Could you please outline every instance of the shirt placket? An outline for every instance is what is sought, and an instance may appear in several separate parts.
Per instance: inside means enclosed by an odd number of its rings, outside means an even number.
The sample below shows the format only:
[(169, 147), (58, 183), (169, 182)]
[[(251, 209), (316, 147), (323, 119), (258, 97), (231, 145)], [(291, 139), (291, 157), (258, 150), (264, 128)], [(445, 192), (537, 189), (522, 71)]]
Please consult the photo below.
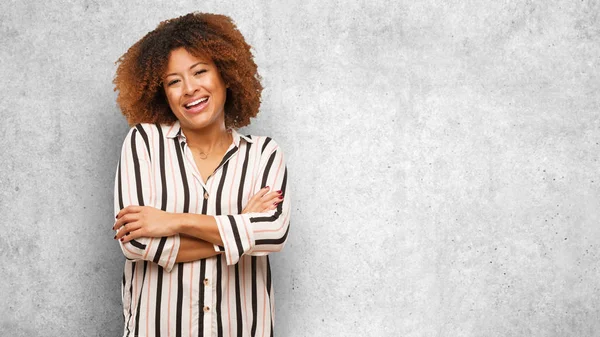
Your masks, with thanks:
[[(212, 336), (216, 331), (216, 310), (220, 310), (216, 306), (216, 290), (214, 281), (218, 277), (216, 267), (216, 259), (221, 257), (218, 256), (206, 259), (206, 266), (205, 277), (202, 281), (204, 286), (204, 302), (201, 309), (204, 313), (203, 318), (204, 336)], [(180, 134), (180, 143), (187, 163), (183, 164), (188, 167), (195, 179), (199, 182), (203, 189), (203, 199), (208, 202), (212, 192), (211, 188), (215, 188), (211, 182), (214, 175), (235, 155), (235, 151), (224, 160), (219, 165), (207, 179), (205, 184), (203, 181), (198, 168), (196, 164), (191, 150), (185, 150), (188, 148), (185, 136)], [(229, 154), (232, 150), (237, 151), (238, 147), (234, 138), (234, 141), (224, 154)]]
[(205, 277), (202, 281), (204, 286), (204, 302), (202, 306), (201, 310), (203, 310), (203, 324), (204, 330), (202, 336), (212, 336), (213, 325), (214, 317), (218, 308), (215, 307), (216, 300), (215, 299), (215, 290), (213, 284), (214, 277), (215, 273), (215, 258), (207, 258), (206, 261), (206, 270)]
[[(186, 151), (189, 148), (185, 139), (185, 136), (181, 135), (180, 138), (180, 143), (182, 147), (183, 152), (187, 162), (187, 166), (191, 166), (191, 172), (195, 179), (200, 183), (203, 188), (204, 196), (206, 200), (210, 194), (211, 190), (206, 186), (209, 184), (209, 180), (235, 155), (235, 152), (227, 157), (226, 160), (222, 161), (216, 169), (208, 176), (206, 180), (206, 184), (204, 183), (198, 168), (195, 162), (193, 155), (190, 150)], [(238, 147), (235, 143), (232, 143), (226, 151), (226, 155), (233, 150), (237, 151)]]

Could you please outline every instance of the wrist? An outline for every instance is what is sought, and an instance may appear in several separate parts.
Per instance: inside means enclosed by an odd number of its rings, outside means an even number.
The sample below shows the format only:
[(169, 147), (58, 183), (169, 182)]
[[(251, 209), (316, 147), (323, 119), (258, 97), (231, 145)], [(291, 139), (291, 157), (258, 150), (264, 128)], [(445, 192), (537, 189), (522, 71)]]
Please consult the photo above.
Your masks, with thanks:
[(203, 216), (199, 214), (187, 213), (176, 213), (176, 217), (174, 223), (175, 225), (174, 229), (178, 232), (177, 233), (195, 236), (196, 228), (200, 228), (199, 217)]
[(184, 225), (186, 222), (186, 213), (170, 213), (171, 219), (170, 224), (171, 229), (175, 234), (179, 234), (183, 232)]

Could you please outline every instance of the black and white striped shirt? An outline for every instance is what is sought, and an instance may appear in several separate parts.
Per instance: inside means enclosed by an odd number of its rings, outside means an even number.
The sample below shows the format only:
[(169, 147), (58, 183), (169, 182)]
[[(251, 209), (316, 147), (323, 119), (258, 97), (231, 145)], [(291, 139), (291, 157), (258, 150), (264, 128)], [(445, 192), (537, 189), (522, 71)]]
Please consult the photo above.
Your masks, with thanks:
[[(142, 238), (120, 245), (126, 259), (122, 283), (122, 295), (125, 323), (123, 336), (273, 336), (274, 294), (268, 254), (283, 249), (289, 229), (290, 201), (287, 191), (287, 170), (282, 151), (270, 137), (243, 136), (232, 130), (233, 141), (216, 170), (204, 184), (201, 178), (179, 123), (171, 125), (139, 124), (131, 128), (124, 141), (115, 179), (114, 215), (128, 205), (152, 206), (168, 212), (214, 215), (224, 245), (214, 247), (224, 253), (213, 257), (191, 262), (175, 263), (179, 247), (179, 235), (159, 238)], [(268, 185), (273, 190), (281, 190), (285, 198), (275, 209), (267, 213), (240, 214), (249, 199), (260, 189)]]

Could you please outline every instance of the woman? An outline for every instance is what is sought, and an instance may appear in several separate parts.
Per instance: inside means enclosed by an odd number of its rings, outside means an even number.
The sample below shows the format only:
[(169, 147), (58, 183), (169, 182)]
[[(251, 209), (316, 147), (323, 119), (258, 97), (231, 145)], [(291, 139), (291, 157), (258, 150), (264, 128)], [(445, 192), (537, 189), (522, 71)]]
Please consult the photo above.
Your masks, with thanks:
[(250, 48), (229, 17), (221, 15), (193, 13), (163, 23), (136, 43), (119, 59), (115, 82), (120, 108), (132, 127), (124, 141), (115, 184), (115, 239), (119, 241), (126, 260), (122, 282), (122, 295), (125, 321), (124, 336), (268, 336), (273, 334), (273, 290), (268, 254), (282, 249), (288, 234), (290, 203), (286, 196), (287, 172), (282, 151), (269, 137), (245, 136), (236, 133), (235, 128), (246, 126), (258, 112), (262, 88)]

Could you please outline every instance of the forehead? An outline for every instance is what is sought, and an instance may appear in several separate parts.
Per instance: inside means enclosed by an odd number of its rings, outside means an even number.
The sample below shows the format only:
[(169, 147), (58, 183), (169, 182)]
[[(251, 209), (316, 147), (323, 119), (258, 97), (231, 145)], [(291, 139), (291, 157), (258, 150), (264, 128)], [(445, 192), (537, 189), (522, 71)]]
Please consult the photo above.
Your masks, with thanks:
[(177, 72), (187, 70), (197, 64), (202, 64), (213, 65), (211, 58), (207, 55), (203, 53), (197, 52), (191, 52), (184, 48), (178, 48), (171, 51), (169, 55), (167, 66), (166, 73)]

